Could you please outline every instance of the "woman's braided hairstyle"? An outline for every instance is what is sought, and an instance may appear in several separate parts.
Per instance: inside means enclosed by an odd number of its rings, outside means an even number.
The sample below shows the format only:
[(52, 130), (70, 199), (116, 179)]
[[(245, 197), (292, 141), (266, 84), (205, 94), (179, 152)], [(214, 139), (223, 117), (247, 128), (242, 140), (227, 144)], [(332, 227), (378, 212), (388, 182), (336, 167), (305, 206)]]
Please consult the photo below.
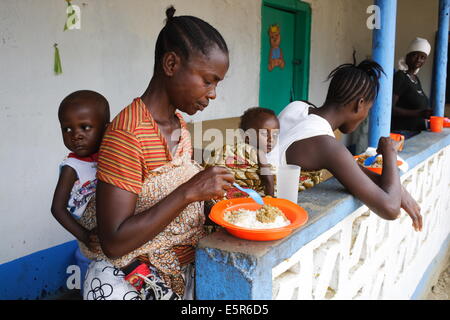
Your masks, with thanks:
[(326, 103), (335, 103), (341, 105), (345, 105), (357, 99), (363, 98), (366, 101), (374, 101), (379, 91), (379, 79), (382, 73), (385, 74), (382, 67), (373, 60), (364, 60), (357, 66), (355, 62), (352, 64), (343, 64), (339, 66), (330, 73), (327, 80), (331, 80), (326, 100)]
[(155, 51), (155, 69), (159, 66), (165, 53), (171, 51), (175, 52), (183, 58), (188, 60), (192, 52), (196, 51), (201, 53), (207, 55), (212, 48), (217, 47), (223, 52), (228, 54), (228, 48), (226, 42), (218, 31), (208, 23), (194, 16), (180, 16), (174, 17), (175, 11), (175, 7), (171, 6), (166, 11), (166, 24), (159, 34), (157, 39)]

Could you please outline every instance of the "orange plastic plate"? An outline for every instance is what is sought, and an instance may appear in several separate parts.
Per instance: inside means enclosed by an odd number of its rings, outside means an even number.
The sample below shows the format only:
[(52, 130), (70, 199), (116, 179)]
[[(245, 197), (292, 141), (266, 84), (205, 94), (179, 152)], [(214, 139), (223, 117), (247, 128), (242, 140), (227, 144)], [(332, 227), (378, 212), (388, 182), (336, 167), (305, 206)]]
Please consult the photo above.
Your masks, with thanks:
[(224, 220), (224, 213), (227, 211), (232, 211), (241, 209), (256, 210), (262, 207), (250, 198), (239, 198), (223, 200), (214, 205), (209, 215), (210, 219), (217, 224), (222, 226), (232, 235), (242, 239), (260, 241), (266, 241), (277, 240), (285, 237), (290, 234), (293, 230), (305, 224), (308, 219), (308, 215), (305, 209), (288, 200), (275, 198), (265, 197), (264, 200), (265, 203), (279, 208), (292, 223), (286, 227), (267, 229), (250, 229), (237, 226), (229, 223)]
[[(376, 168), (368, 167), (364, 167), (367, 168), (369, 170), (370, 170), (376, 173), (381, 175), (382, 173), (382, 168)], [(403, 161), (397, 160), (397, 165), (398, 167), (402, 165), (403, 163)], [(357, 159), (356, 160), (363, 155), (358, 155), (353, 157), (355, 158), (353, 159)]]

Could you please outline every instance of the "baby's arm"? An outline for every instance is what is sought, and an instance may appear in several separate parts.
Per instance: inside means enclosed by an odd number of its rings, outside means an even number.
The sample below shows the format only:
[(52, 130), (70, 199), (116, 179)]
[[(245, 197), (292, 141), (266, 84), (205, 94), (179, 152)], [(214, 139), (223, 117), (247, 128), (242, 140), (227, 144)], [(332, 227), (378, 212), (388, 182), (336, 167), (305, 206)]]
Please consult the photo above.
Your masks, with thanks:
[(258, 151), (258, 156), (259, 176), (264, 187), (265, 194), (269, 196), (274, 196), (274, 176), (271, 171), (271, 165), (268, 163), (266, 155), (263, 151)]
[(68, 231), (80, 241), (84, 243), (89, 247), (90, 237), (90, 231), (82, 227), (71, 214), (67, 211), (67, 204), (69, 200), (71, 191), (74, 184), (77, 179), (77, 175), (74, 169), (67, 165), (62, 167), (58, 182), (55, 190), (51, 208), (51, 211), (56, 220)]
[(272, 174), (260, 174), (260, 178), (264, 186), (265, 194), (269, 196), (274, 196), (274, 175)]

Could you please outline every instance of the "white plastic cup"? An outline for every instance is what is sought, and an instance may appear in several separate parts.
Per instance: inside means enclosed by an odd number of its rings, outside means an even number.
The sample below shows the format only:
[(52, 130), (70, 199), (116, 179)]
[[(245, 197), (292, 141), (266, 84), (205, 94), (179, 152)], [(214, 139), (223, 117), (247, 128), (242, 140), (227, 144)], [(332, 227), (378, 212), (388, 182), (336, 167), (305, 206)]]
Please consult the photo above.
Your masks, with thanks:
[(283, 165), (278, 167), (276, 177), (276, 197), (279, 198), (286, 199), (295, 203), (297, 203), (298, 197), (299, 180), (300, 176), (301, 167), (296, 165)]

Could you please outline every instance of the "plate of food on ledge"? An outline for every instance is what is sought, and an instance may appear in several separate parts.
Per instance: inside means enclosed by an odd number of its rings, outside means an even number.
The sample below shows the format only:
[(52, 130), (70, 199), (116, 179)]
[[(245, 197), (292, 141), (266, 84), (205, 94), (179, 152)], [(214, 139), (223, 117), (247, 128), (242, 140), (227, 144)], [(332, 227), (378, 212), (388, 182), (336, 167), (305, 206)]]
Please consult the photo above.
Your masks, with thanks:
[[(364, 161), (372, 155), (365, 153), (364, 155), (364, 153), (353, 157), (357, 160), (355, 161), (362, 166), (376, 173), (381, 174), (383, 171), (383, 156), (381, 156), (381, 155), (377, 157), (374, 163), (369, 166), (364, 166)], [(405, 167), (406, 163), (401, 159), (397, 158), (397, 167), (406, 171), (404, 167)]]
[(264, 206), (257, 204), (252, 198), (236, 198), (219, 201), (212, 208), (209, 217), (215, 223), (225, 228), (227, 232), (234, 236), (242, 239), (260, 241), (268, 241), (281, 239), (287, 236), (294, 230), (300, 227), (306, 223), (308, 219), (308, 215), (305, 209), (294, 203), (289, 200), (269, 197), (264, 197)]

